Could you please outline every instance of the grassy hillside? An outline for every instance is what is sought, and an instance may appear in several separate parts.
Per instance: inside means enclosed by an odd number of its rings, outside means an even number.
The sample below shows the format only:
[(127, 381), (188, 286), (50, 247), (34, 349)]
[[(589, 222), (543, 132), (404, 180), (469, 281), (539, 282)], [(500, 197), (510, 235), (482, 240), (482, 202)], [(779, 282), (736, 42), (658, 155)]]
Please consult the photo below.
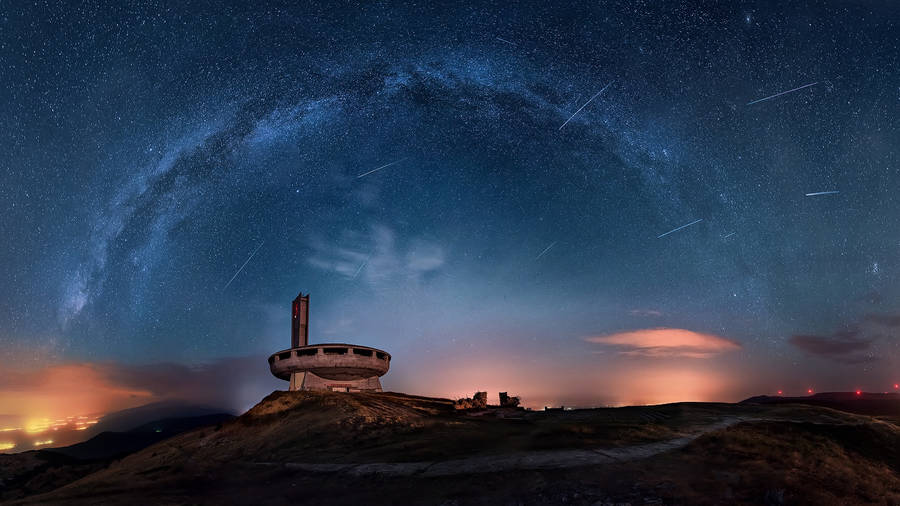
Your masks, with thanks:
[(27, 499), (34, 502), (127, 504), (136, 496), (154, 503), (237, 503), (438, 504), (557, 503), (592, 504), (602, 501), (659, 504), (815, 504), (900, 503), (900, 429), (893, 418), (878, 418), (807, 405), (708, 404), (684, 403), (659, 406), (544, 412), (493, 409), (475, 412), (456, 412), (451, 401), (398, 394), (347, 394), (308, 392), (275, 392), (237, 419), (176, 436), (138, 452), (61, 489)]

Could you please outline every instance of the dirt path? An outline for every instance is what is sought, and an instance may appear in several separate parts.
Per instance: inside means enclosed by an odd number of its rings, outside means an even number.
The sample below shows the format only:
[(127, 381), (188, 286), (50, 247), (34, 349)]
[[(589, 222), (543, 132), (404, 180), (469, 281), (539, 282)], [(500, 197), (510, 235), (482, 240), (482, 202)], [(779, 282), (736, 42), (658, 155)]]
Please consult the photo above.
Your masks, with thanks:
[(488, 473), (521, 469), (554, 469), (609, 464), (643, 459), (661, 453), (684, 447), (698, 437), (709, 432), (722, 429), (740, 422), (754, 420), (749, 418), (732, 417), (710, 425), (703, 426), (683, 437), (653, 443), (606, 449), (564, 450), (537, 451), (488, 456), (481, 456), (440, 461), (389, 463), (339, 464), (304, 463), (256, 463), (263, 466), (282, 466), (286, 468), (313, 472), (336, 473), (344, 473), (356, 476), (379, 474), (389, 476), (421, 476), (425, 477), (480, 473)]

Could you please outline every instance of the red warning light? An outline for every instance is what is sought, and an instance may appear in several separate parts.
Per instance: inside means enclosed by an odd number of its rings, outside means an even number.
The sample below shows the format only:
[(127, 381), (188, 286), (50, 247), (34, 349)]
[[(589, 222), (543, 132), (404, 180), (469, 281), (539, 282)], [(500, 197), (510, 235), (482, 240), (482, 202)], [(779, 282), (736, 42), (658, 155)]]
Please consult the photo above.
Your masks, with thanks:
[(777, 393), (778, 395), (782, 395), (783, 393), (783, 391), (782, 390), (778, 390)]
[(807, 391), (808, 394), (812, 394), (813, 393), (813, 389), (811, 388), (810, 387)]
[(894, 389), (900, 389), (900, 384), (895, 383), (894, 385)]
[(861, 393), (861, 390), (856, 390), (856, 395), (861, 395), (862, 391)]

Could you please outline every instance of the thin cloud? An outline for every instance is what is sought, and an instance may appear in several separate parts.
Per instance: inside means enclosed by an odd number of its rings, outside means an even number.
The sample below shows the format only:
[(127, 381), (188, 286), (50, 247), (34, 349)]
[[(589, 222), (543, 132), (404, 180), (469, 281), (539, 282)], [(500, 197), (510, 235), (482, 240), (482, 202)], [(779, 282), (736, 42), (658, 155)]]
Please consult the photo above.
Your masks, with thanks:
[(874, 357), (865, 354), (875, 339), (862, 337), (857, 330), (847, 330), (845, 331), (837, 332), (830, 336), (808, 335), (794, 335), (788, 340), (792, 345), (807, 353), (837, 362), (852, 364), (873, 361)]
[(728, 339), (716, 335), (696, 332), (684, 329), (672, 328), (650, 328), (618, 333), (602, 336), (586, 337), (586, 341), (612, 347), (618, 350), (619, 354), (626, 356), (647, 357), (671, 357), (708, 358), (723, 353), (740, 349), (740, 344)]
[(889, 327), (900, 327), (900, 315), (877, 313), (871, 313), (864, 316), (865, 321), (879, 325)]
[(336, 273), (350, 280), (360, 279), (370, 284), (406, 279), (417, 280), (428, 273), (439, 270), (446, 262), (446, 253), (440, 245), (430, 241), (416, 238), (405, 242), (399, 240), (393, 229), (383, 225), (372, 225), (366, 234), (348, 230), (343, 233), (337, 244), (332, 244), (319, 240), (315, 245), (316, 252), (307, 260), (310, 265), (319, 269)]
[(645, 317), (659, 317), (664, 316), (662, 312), (658, 310), (648, 309), (633, 309), (629, 311), (630, 316)]

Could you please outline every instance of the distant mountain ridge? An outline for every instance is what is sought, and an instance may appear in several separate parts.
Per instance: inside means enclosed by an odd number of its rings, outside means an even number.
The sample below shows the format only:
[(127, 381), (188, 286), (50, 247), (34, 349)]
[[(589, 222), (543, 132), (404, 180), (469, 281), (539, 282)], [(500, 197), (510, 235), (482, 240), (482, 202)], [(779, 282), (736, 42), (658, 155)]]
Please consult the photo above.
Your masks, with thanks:
[(107, 414), (100, 418), (97, 424), (93, 425), (87, 432), (87, 436), (94, 436), (104, 432), (128, 432), (149, 423), (160, 420), (200, 417), (210, 415), (216, 415), (226, 413), (230, 415), (234, 415), (230, 410), (195, 404), (184, 401), (174, 400), (168, 400), (148, 404)]
[(216, 413), (216, 414), (165, 419), (151, 422), (125, 432), (117, 432), (105, 431), (85, 441), (64, 447), (46, 449), (41, 451), (59, 454), (81, 460), (94, 460), (120, 457), (137, 451), (175, 435), (200, 427), (220, 424), (236, 417), (227, 413)]
[(793, 397), (783, 396), (769, 396), (765, 395), (752, 397), (741, 401), (740, 404), (804, 404), (825, 407), (852, 413), (868, 415), (879, 415), (900, 416), (900, 394), (896, 393), (848, 392), (824, 392), (806, 396)]

